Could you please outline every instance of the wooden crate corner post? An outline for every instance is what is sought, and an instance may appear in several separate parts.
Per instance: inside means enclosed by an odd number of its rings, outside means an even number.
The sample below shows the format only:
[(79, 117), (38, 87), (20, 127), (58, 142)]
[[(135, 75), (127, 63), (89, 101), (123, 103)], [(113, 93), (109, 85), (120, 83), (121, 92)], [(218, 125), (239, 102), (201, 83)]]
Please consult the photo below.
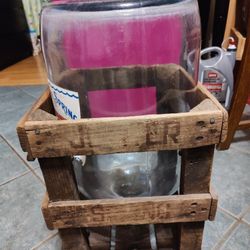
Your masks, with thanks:
[[(49, 201), (77, 200), (80, 200), (79, 196), (71, 159), (70, 157), (62, 157), (58, 158), (43, 158), (39, 159), (39, 163), (44, 177), (48, 194)], [(87, 239), (81, 228), (68, 228), (66, 229), (59, 229), (59, 233), (62, 239), (62, 249), (66, 250), (71, 249), (88, 250), (89, 248)], [(49, 228), (52, 228), (52, 222), (46, 219), (45, 209), (42, 209)]]
[[(210, 184), (212, 165), (214, 153), (215, 145), (210, 145), (204, 147), (182, 150), (181, 173), (181, 179), (180, 190), (181, 194), (200, 193), (210, 193)], [(203, 234), (204, 226), (204, 221), (200, 222), (196, 222), (182, 223), (179, 229), (179, 242), (178, 240), (180, 250), (197, 250), (201, 249), (202, 243)]]

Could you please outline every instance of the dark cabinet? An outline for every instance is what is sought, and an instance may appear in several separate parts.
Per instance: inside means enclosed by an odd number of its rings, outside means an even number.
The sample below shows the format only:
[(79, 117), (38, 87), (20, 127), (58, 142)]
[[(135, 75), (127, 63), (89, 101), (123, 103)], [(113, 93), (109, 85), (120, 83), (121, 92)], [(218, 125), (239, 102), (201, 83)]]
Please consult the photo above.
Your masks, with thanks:
[(0, 70), (17, 62), (27, 57), (32, 55), (32, 47), (29, 35), (29, 31), (24, 12), (23, 6), (21, 0), (11, 0), (5, 1), (0, 1)]
[(238, 0), (237, 3), (237, 10), (236, 17), (237, 15), (236, 22), (236, 26), (237, 30), (239, 30), (243, 36), (247, 37), (247, 31), (248, 19), (250, 15), (250, 1), (248, 0)]
[(215, 46), (219, 46), (220, 48), (222, 41), (223, 43), (225, 29), (227, 18), (229, 4), (230, 0), (216, 0), (216, 4), (214, 20), (213, 35), (213, 45)]
[(204, 48), (206, 44), (206, 39), (208, 24), (209, 16), (210, 4), (210, 0), (198, 0), (200, 12), (201, 19), (202, 33), (202, 47)]
[[(220, 47), (223, 40), (225, 27), (226, 25), (227, 16), (229, 4), (229, 0), (216, 0), (215, 3), (215, 8), (214, 17), (213, 15), (214, 21), (213, 19), (214, 24), (211, 31), (212, 31), (213, 41), (212, 39), (213, 46), (218, 46)], [(207, 39), (208, 26), (209, 20), (210, 10), (211, 0), (198, 0), (200, 10), (202, 29), (202, 45), (203, 49), (205, 47), (207, 43), (206, 39)]]

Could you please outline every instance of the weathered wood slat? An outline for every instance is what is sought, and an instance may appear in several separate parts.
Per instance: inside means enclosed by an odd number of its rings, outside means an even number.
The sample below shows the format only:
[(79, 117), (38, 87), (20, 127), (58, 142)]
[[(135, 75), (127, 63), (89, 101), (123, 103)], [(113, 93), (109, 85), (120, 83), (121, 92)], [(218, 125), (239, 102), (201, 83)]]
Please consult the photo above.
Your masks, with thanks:
[(207, 111), (209, 110), (212, 111), (218, 110), (217, 106), (209, 99), (207, 99), (209, 98), (205, 99), (199, 104), (189, 111), (192, 112)]
[(200, 221), (202, 222), (183, 223), (181, 226), (180, 230), (181, 238), (179, 244), (179, 250), (201, 250), (202, 241), (204, 228), (204, 221)]
[(243, 120), (242, 122), (241, 120), (238, 126), (238, 130), (241, 130), (250, 129), (250, 120)]
[[(189, 149), (182, 150), (181, 178), (180, 190), (181, 194), (193, 194), (206, 193), (210, 191), (210, 184), (212, 165), (214, 153), (214, 145), (210, 145), (208, 146), (204, 146), (199, 148)], [(202, 239), (204, 227), (204, 222), (190, 222), (188, 223), (181, 223), (179, 231), (179, 250), (201, 250)], [(211, 202), (210, 210), (215, 208)]]
[[(52, 158), (48, 159), (44, 158), (38, 160), (44, 177), (49, 198), (51, 201), (64, 200), (78, 200), (79, 196), (75, 179), (71, 158), (69, 157), (65, 157), (61, 158)], [(59, 232), (60, 235), (63, 240), (62, 247), (63, 250), (74, 249), (84, 250), (88, 250), (89, 248), (87, 241), (84, 236), (80, 228), (69, 228), (65, 229), (60, 229)], [(48, 222), (48, 228), (52, 229), (53, 225)], [(44, 218), (48, 215), (48, 211), (44, 211)], [(45, 206), (46, 202), (47, 197), (43, 203), (43, 207)]]
[[(63, 156), (75, 154), (100, 154), (122, 152), (145, 151), (186, 148), (191, 148), (206, 145), (219, 143), (225, 137), (227, 126), (227, 113), (212, 95), (199, 84), (196, 91), (200, 97), (201, 103), (192, 109), (192, 112), (188, 113), (157, 115), (134, 117), (115, 118), (85, 119), (78, 121), (53, 121), (48, 122), (44, 117), (37, 120), (44, 120), (39, 122), (34, 119), (37, 115), (36, 110), (41, 109), (50, 113), (53, 109), (48, 89), (32, 108), (22, 119), (19, 123), (17, 129), (23, 150), (28, 152), (30, 158), (34, 157), (48, 157)], [(31, 122), (29, 117), (33, 117)]]
[[(213, 159), (214, 153), (214, 145), (209, 145), (198, 148), (182, 150), (181, 174), (180, 189), (181, 194), (201, 193), (205, 193), (210, 191), (210, 185), (212, 166)], [(203, 233), (204, 229), (204, 221), (202, 222), (197, 222), (181, 223), (179, 229), (179, 250), (197, 250), (201, 249)], [(213, 202), (213, 197), (211, 203), (210, 213), (215, 214), (217, 208)], [(213, 100), (212, 96), (208, 95), (211, 101)], [(217, 107), (217, 100), (213, 102)], [(205, 92), (200, 92), (205, 95), (207, 91), (205, 89)], [(218, 107), (220, 107), (220, 103)]]
[(50, 92), (48, 87), (43, 94), (41, 96), (24, 115), (20, 120), (18, 123), (16, 128), (19, 139), (20, 144), (23, 151), (28, 153), (28, 158), (31, 158), (30, 148), (27, 136), (25, 129), (25, 122), (29, 120), (29, 118), (32, 114), (34, 112), (38, 109), (41, 109), (51, 113), (53, 109), (52, 101), (50, 97)]
[[(239, 67), (235, 81), (235, 87), (232, 102), (229, 113), (229, 126), (228, 133), (227, 137), (225, 141), (219, 144), (217, 148), (220, 150), (225, 150), (229, 148), (242, 117), (243, 111), (245, 107), (250, 91), (250, 86), (249, 82), (250, 74), (249, 68), (250, 70), (250, 18), (248, 18), (247, 33), (247, 38), (244, 50), (242, 61), (239, 66)], [(248, 14), (250, 11), (248, 8)], [(246, 128), (250, 126), (244, 126)]]
[(66, 201), (50, 202), (45, 206), (43, 208), (45, 219), (49, 225), (55, 228), (84, 227), (98, 227), (114, 225), (129, 225), (152, 224), (164, 223), (185, 222), (201, 221), (206, 220), (209, 218), (211, 203), (211, 194), (196, 194), (198, 195), (170, 196), (135, 198), (112, 199), (98, 200), (74, 201)]
[(203, 95), (203, 98), (207, 97), (208, 98), (211, 100), (218, 109), (219, 110), (222, 112), (223, 120), (221, 134), (220, 142), (224, 142), (226, 140), (228, 128), (228, 113), (218, 101), (207, 89), (200, 84), (198, 84), (198, 92)]
[(33, 157), (52, 157), (78, 154), (83, 155), (100, 154), (104, 154), (122, 152), (133, 152), (163, 150), (173, 150), (181, 148), (190, 148), (219, 143), (222, 123), (222, 115), (220, 111), (204, 111), (200, 112), (159, 115), (152, 115), (133, 117), (84, 119), (77, 121), (27, 121), (25, 127), (31, 151)]
[(211, 203), (210, 213), (209, 218), (210, 221), (214, 221), (216, 216), (217, 209), (218, 203), (218, 196), (214, 189), (212, 188), (214, 187), (210, 187), (210, 193), (212, 198)]
[(28, 120), (29, 121), (37, 121), (54, 120), (58, 120), (58, 118), (54, 115), (47, 112), (41, 109), (37, 109), (29, 115)]
[(162, 249), (162, 250), (166, 249), (170, 249), (176, 246), (174, 231), (176, 227), (176, 225), (172, 224), (157, 224), (159, 225), (155, 225), (156, 231), (156, 236), (158, 249)]
[(180, 188), (181, 194), (204, 193), (208, 193), (210, 190), (210, 184), (212, 167), (214, 152), (214, 145), (211, 145), (198, 148), (182, 150), (182, 156), (181, 163), (182, 161), (181, 182)]
[(91, 250), (105, 250), (110, 249), (110, 237), (106, 237), (99, 234), (98, 233), (90, 232), (89, 239), (89, 244), (91, 248)]

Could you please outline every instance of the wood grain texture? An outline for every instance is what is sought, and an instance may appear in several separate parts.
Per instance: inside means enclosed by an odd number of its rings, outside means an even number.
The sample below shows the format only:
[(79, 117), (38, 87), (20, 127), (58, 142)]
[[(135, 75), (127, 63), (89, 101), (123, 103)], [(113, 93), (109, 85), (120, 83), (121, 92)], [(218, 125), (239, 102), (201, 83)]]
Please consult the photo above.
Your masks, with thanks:
[(47, 82), (47, 75), (44, 64), (43, 59), (41, 54), (38, 56), (33, 56), (23, 60), (5, 69), (0, 72), (0, 86), (8, 86), (33, 85), (37, 85), (46, 84)]
[(54, 120), (58, 120), (58, 118), (56, 116), (49, 113), (41, 109), (38, 109), (36, 110), (29, 115), (28, 120), (29, 121), (41, 121)]
[(191, 108), (190, 112), (208, 111), (208, 110), (213, 111), (218, 110), (217, 106), (214, 103), (214, 102), (209, 99), (204, 99), (204, 100), (192, 109)]
[[(204, 193), (208, 193), (210, 190), (210, 182), (211, 178), (212, 168), (214, 153), (214, 145), (209, 145), (207, 146), (194, 148), (192, 149), (185, 149), (181, 151), (181, 177), (180, 190), (181, 194)], [(201, 93), (205, 95), (205, 96), (209, 96), (209, 100), (213, 102), (216, 107), (221, 109), (221, 110), (225, 117), (227, 114), (218, 102), (205, 88), (201, 88)], [(190, 111), (194, 113), (194, 110)], [(210, 104), (210, 109), (212, 108)]]
[[(149, 225), (140, 225), (138, 226), (119, 226), (115, 228), (117, 228), (116, 239), (117, 237), (116, 249), (118, 250), (133, 249), (146, 249), (150, 250), (152, 249), (151, 247), (149, 233)], [(160, 249), (173, 248), (174, 244), (174, 237), (172, 232), (173, 230), (173, 224), (157, 224), (156, 226), (155, 224), (155, 229), (158, 249)], [(142, 234), (139, 233), (142, 232)], [(130, 239), (132, 240), (127, 240)]]
[(245, 43), (246, 45), (246, 39), (236, 28), (232, 28), (231, 30), (231, 34), (230, 35), (235, 38), (235, 39), (237, 46), (236, 60), (241, 61), (244, 53)]
[[(44, 158), (38, 160), (43, 174), (49, 198), (49, 200), (53, 201), (72, 200), (79, 200), (79, 196), (76, 184), (71, 158), (69, 157), (65, 157), (61, 158), (52, 158), (48, 159)], [(89, 249), (87, 241), (84, 237), (80, 228), (71, 228), (67, 229), (63, 229), (58, 231), (62, 239), (63, 248), (64, 250), (73, 249), (85, 250)], [(45, 219), (48, 215), (47, 212), (44, 208), (45, 206), (43, 202), (42, 209)], [(50, 229), (52, 228), (52, 224), (47, 224)]]
[(153, 115), (133, 117), (115, 118), (82, 119), (78, 121), (48, 121), (44, 122), (34, 121), (26, 121), (25, 127), (31, 151), (33, 157), (51, 157), (77, 154), (81, 155), (102, 154), (124, 152), (134, 152), (164, 150), (173, 150), (181, 148), (190, 148), (219, 143), (220, 139), (222, 122), (222, 115), (220, 111), (202, 111), (204, 112), (157, 115)]
[[(198, 148), (182, 150), (181, 178), (180, 186), (180, 190), (181, 194), (189, 194), (208, 193), (210, 190), (210, 184), (212, 165), (214, 153), (214, 149), (215, 145), (211, 145)], [(179, 250), (197, 250), (201, 249), (203, 232), (204, 228), (204, 222), (197, 222), (193, 223), (181, 223), (179, 230)], [(210, 207), (214, 210), (214, 205)]]
[(52, 102), (50, 96), (50, 92), (48, 88), (47, 88), (40, 97), (32, 106), (23, 116), (19, 121), (16, 128), (19, 139), (20, 145), (24, 152), (28, 152), (30, 155), (30, 150), (27, 135), (25, 129), (25, 122), (29, 120), (29, 118), (32, 114), (34, 112), (38, 109), (41, 109), (51, 113), (53, 112), (53, 107)]
[(84, 227), (97, 227), (115, 225), (132, 225), (149, 224), (168, 223), (181, 222), (200, 221), (207, 220), (210, 212), (211, 200), (211, 194), (200, 194), (196, 195), (172, 196), (136, 198), (110, 199), (103, 200), (69, 201), (48, 202), (47, 206), (48, 210), (45, 215), (50, 217), (45, 218), (49, 225), (53, 225), (53, 228)]
[(72, 198), (79, 199), (79, 196), (76, 184), (75, 179), (74, 173), (72, 165), (72, 161), (70, 157), (63, 157), (61, 158), (43, 158), (39, 159), (39, 163), (43, 174), (47, 190), (50, 201), (72, 200)]
[(202, 240), (203, 236), (203, 232), (205, 223), (203, 222), (197, 222), (193, 223), (183, 223), (180, 230), (181, 238), (179, 244), (179, 250), (201, 250)]
[(100, 234), (94, 232), (90, 232), (89, 239), (89, 244), (91, 248), (91, 250), (105, 250), (110, 249), (110, 234), (109, 237), (106, 237)]
[[(227, 111), (218, 101), (206, 88), (199, 83), (198, 86), (198, 94), (203, 96), (203, 98), (207, 98), (211, 101), (212, 101), (215, 106), (222, 112), (223, 120), (221, 134), (220, 142), (224, 142), (226, 140), (228, 129), (228, 113)], [(212, 106), (210, 104), (210, 110), (212, 110)]]
[(250, 120), (243, 120), (245, 121), (240, 121), (239, 125), (238, 126), (238, 130), (241, 130), (250, 129)]
[(217, 209), (218, 203), (218, 196), (213, 187), (210, 187), (210, 193), (212, 198), (211, 203), (210, 212), (209, 219), (210, 221), (214, 221), (216, 216)]
[[(47, 208), (49, 201), (48, 193), (46, 192), (41, 205), (41, 208), (43, 215), (44, 218), (48, 218), (49, 216), (49, 210)], [(49, 222), (51, 221), (48, 221), (45, 219), (47, 227), (49, 230), (53, 230), (53, 225)]]
[[(194, 147), (211, 144), (219, 143), (219, 134), (222, 130), (221, 140), (224, 138), (227, 130), (227, 113), (209, 92), (205, 90), (203, 86), (198, 85), (197, 94), (192, 95), (200, 98), (196, 99), (201, 103), (192, 109), (192, 113), (186, 113), (132, 117), (117, 118), (83, 119), (78, 121), (33, 122), (28, 120), (28, 116), (37, 109), (41, 109), (54, 114), (51, 98), (48, 90), (46, 91), (28, 113), (20, 121), (17, 129), (22, 146), (25, 151), (29, 150), (29, 154), (31, 155), (29, 148), (31, 143), (35, 150), (33, 157), (46, 157), (61, 156), (77, 154), (99, 154), (117, 152), (137, 151), (163, 149), (172, 149)], [(203, 124), (201, 127), (197, 124)], [(65, 144), (65, 147), (60, 146)]]
[(176, 238), (174, 232), (176, 229), (176, 224), (157, 224), (156, 226), (155, 224), (156, 232), (156, 236), (158, 249), (163, 249), (161, 250), (172, 248), (176, 246)]
[(249, 82), (250, 76), (250, 70), (249, 72), (250, 66), (250, 19), (249, 17), (248, 23), (247, 38), (244, 52), (243, 56), (238, 73), (237, 74), (234, 94), (231, 106), (229, 113), (229, 117), (228, 124), (229, 122), (228, 134), (226, 140), (218, 145), (218, 149), (223, 150), (224, 150), (229, 148), (235, 133), (238, 128), (242, 115), (244, 109), (250, 92), (250, 86)]
[(214, 152), (214, 145), (211, 145), (198, 148), (182, 150), (181, 171), (181, 185), (180, 183), (181, 194), (204, 193), (208, 193), (210, 190), (210, 183), (212, 167)]
[(223, 40), (227, 39), (230, 35), (231, 30), (234, 26), (235, 28), (236, 12), (236, 8), (237, 0), (230, 0), (228, 11), (227, 21), (225, 29), (224, 38)]

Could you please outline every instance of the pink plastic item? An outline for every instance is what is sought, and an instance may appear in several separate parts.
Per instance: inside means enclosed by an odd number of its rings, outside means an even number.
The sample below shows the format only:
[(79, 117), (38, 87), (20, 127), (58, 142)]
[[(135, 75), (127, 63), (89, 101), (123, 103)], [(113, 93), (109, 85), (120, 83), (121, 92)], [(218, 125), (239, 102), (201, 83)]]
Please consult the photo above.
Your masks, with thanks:
[(72, 22), (68, 24), (64, 33), (64, 51), (69, 68), (94, 68), (119, 66), (130, 65), (143, 65), (164, 64), (173, 63), (180, 64), (180, 60), (182, 49), (182, 24), (179, 16), (168, 16), (163, 17), (133, 20), (129, 20), (105, 21), (101, 23), (97, 21), (80, 21)]
[[(179, 18), (174, 16), (165, 18), (149, 19), (126, 21), (110, 21), (102, 23), (86, 21), (78, 25), (71, 24), (68, 29), (64, 34), (64, 45), (67, 61), (69, 68), (93, 68), (143, 64), (144, 65), (174, 63), (179, 65), (182, 45), (181, 23)], [(151, 114), (156, 114), (156, 88), (140, 88), (142, 89), (113, 90), (107, 90), (88, 92), (89, 105), (91, 113), (91, 117), (102, 117), (125, 116)]]
[[(64, 34), (64, 45), (67, 61), (69, 68), (91, 68), (108, 67), (130, 65), (146, 65), (174, 63), (179, 64), (182, 47), (181, 21), (179, 17), (174, 16), (172, 17), (156, 18), (136, 20), (129, 21), (125, 20), (113, 22), (107, 21), (103, 23), (86, 21), (76, 25), (72, 22), (68, 27)], [(140, 89), (114, 90), (95, 91), (88, 93), (89, 105), (91, 113), (91, 117), (102, 117), (125, 116), (152, 114), (156, 114), (156, 92), (155, 88), (142, 88)]]
[(88, 93), (88, 99), (90, 108), (91, 118), (102, 117), (111, 117), (130, 116), (135, 115), (156, 114), (156, 87), (149, 87), (145, 88), (121, 89), (90, 91)]

